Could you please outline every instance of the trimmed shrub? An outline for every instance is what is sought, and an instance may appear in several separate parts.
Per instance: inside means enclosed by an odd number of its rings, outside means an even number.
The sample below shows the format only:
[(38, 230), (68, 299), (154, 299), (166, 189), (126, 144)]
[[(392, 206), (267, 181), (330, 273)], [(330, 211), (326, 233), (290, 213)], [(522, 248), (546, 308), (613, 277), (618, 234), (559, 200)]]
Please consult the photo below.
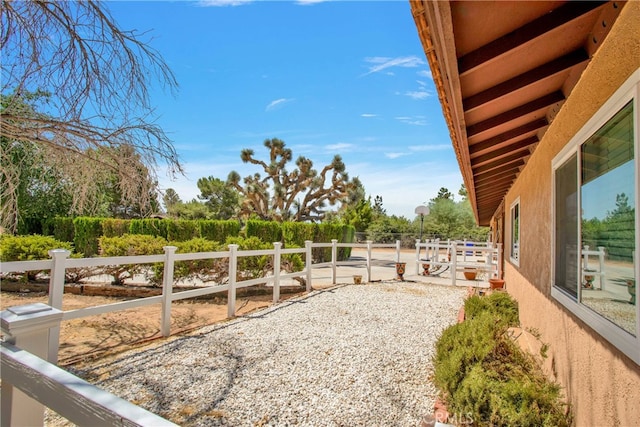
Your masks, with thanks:
[(284, 222), (281, 226), (284, 243), (285, 247), (291, 248), (294, 247), (304, 247), (307, 240), (313, 241), (317, 233), (318, 224), (313, 223), (291, 222)]
[(149, 235), (157, 237), (167, 238), (167, 226), (168, 220), (163, 220), (153, 218), (155, 219), (132, 219), (130, 223), (129, 230), (129, 234), (138, 234)]
[(197, 223), (198, 224), (200, 237), (213, 241), (220, 242), (224, 242), (229, 237), (235, 237), (239, 236), (241, 227), (239, 222), (235, 220), (198, 220)]
[(50, 259), (48, 251), (54, 249), (65, 249), (73, 251), (73, 247), (70, 243), (60, 241), (50, 236), (33, 235), (23, 236), (17, 236), (2, 234), (0, 237), (0, 261), (4, 262), (15, 261), (40, 260)]
[(247, 220), (245, 231), (246, 238), (256, 237), (262, 241), (270, 243), (277, 242), (282, 242), (282, 228), (280, 223), (274, 221), (252, 220)]
[[(205, 281), (211, 281), (220, 282), (227, 274), (227, 270), (228, 260), (221, 258), (206, 259), (183, 261), (177, 261), (174, 265), (174, 281), (182, 279), (196, 278)], [(196, 238), (182, 242), (170, 242), (169, 245), (177, 247), (176, 253), (193, 253), (221, 251), (219, 243), (202, 238)], [(155, 264), (153, 270), (155, 283), (162, 283), (164, 270), (164, 264)]]
[[(103, 256), (127, 256), (164, 254), (163, 246), (167, 246), (167, 242), (164, 238), (147, 235), (138, 235), (127, 234), (117, 237), (101, 237), (99, 241)], [(114, 284), (122, 285), (125, 279), (133, 277), (134, 274), (144, 274), (147, 279), (154, 283), (159, 282), (152, 273), (158, 266), (145, 264), (125, 264), (127, 265), (106, 266), (103, 272), (114, 277)]]
[(198, 225), (196, 221), (190, 220), (165, 220), (167, 227), (167, 240), (175, 242), (181, 242), (189, 240), (200, 237), (200, 233)]
[[(45, 260), (51, 258), (47, 251), (54, 249), (66, 249), (73, 252), (73, 246), (67, 242), (62, 242), (50, 236), (33, 235), (23, 236), (16, 236), (4, 234), (0, 236), (0, 262), (39, 260)], [(27, 271), (23, 278), (26, 280), (34, 280), (40, 271)]]
[(51, 220), (53, 229), (52, 234), (54, 238), (60, 241), (69, 242), (74, 242), (75, 230), (74, 225), (73, 218), (69, 217), (56, 217)]
[(79, 217), (73, 219), (74, 229), (74, 245), (77, 252), (82, 254), (86, 257), (91, 257), (97, 255), (99, 252), (99, 247), (98, 240), (102, 234), (102, 226), (103, 218)]
[(117, 237), (122, 236), (125, 234), (129, 234), (130, 224), (130, 220), (123, 219), (109, 218), (105, 218), (102, 224), (103, 232), (103, 236), (108, 237)]

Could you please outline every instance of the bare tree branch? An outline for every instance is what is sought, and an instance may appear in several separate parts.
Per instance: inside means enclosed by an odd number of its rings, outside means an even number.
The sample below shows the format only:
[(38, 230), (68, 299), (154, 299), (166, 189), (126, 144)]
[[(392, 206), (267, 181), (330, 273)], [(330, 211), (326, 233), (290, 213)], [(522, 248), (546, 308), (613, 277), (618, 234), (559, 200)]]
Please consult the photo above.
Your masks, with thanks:
[[(3, 52), (1, 88), (0, 137), (10, 141), (33, 144), (41, 151), (43, 161), (61, 169), (79, 188), (74, 194), (74, 207), (78, 209), (89, 202), (98, 189), (91, 187), (91, 181), (108, 170), (118, 172), (123, 198), (148, 197), (149, 191), (140, 187), (141, 181), (149, 182), (149, 172), (154, 176), (158, 162), (166, 163), (170, 175), (183, 173), (177, 153), (168, 137), (155, 122), (148, 89), (156, 81), (173, 91), (178, 88), (175, 77), (158, 52), (141, 39), (143, 34), (119, 29), (103, 2), (91, 0), (81, 1), (4, 1), (0, 5), (1, 24), (0, 37)], [(2, 203), (0, 224), (13, 231), (19, 211), (14, 193), (19, 173), (16, 167), (6, 164), (12, 158), (8, 149), (0, 153), (0, 199)], [(131, 157), (106, 154), (118, 152), (121, 147), (131, 147), (146, 168), (130, 165)], [(143, 180), (140, 173), (148, 174)], [(29, 97), (36, 93), (41, 96)]]

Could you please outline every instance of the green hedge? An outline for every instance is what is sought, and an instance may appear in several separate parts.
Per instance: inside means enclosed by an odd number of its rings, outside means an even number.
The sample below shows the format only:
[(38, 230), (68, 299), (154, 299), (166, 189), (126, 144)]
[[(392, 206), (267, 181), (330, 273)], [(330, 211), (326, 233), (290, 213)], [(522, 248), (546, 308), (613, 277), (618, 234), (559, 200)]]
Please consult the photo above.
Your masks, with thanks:
[(229, 237), (235, 237), (239, 236), (241, 226), (239, 222), (235, 220), (198, 220), (197, 222), (199, 229), (200, 237), (213, 241), (220, 242), (224, 242)]
[(136, 234), (149, 235), (158, 237), (167, 238), (167, 228), (168, 220), (156, 219), (132, 219), (130, 225), (129, 230), (129, 234)]
[(102, 224), (103, 232), (103, 236), (108, 237), (116, 237), (121, 236), (130, 232), (131, 220), (111, 218), (105, 218)]
[(52, 230), (47, 234), (51, 233), (55, 239), (62, 241), (69, 242), (73, 242), (75, 235), (75, 229), (74, 225), (73, 218), (69, 217), (56, 217), (51, 220), (51, 224)]
[(276, 242), (282, 242), (282, 228), (281, 223), (275, 221), (253, 220), (248, 220), (246, 223), (245, 234), (247, 238), (256, 237), (262, 241), (271, 243)]
[(165, 220), (167, 228), (167, 240), (180, 242), (190, 240), (195, 238), (200, 237), (200, 230), (197, 221), (191, 220)]
[(47, 251), (54, 249), (66, 249), (73, 252), (73, 247), (70, 243), (60, 241), (50, 236), (35, 235), (17, 236), (2, 234), (0, 237), (0, 261), (5, 262), (16, 261), (39, 260), (45, 260), (51, 258)]
[(99, 246), (98, 239), (103, 235), (102, 224), (104, 218), (78, 217), (73, 219), (74, 229), (74, 245), (77, 252), (82, 254), (86, 257), (91, 257), (97, 255), (99, 252)]

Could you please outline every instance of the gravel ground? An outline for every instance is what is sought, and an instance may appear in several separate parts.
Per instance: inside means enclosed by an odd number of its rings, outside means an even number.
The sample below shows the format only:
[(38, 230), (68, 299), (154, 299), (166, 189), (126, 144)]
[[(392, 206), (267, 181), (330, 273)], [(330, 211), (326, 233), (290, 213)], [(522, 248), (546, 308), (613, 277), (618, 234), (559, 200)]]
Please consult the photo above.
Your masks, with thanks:
[(421, 283), (385, 282), (365, 285), (346, 285), (311, 293), (234, 320), (201, 329), (198, 334), (180, 338), (150, 350), (126, 353), (113, 360), (100, 362), (76, 374), (113, 393), (181, 425), (192, 426), (418, 426), (423, 417), (432, 413), (437, 392), (430, 380), (435, 342), (442, 330), (455, 321), (467, 289)]

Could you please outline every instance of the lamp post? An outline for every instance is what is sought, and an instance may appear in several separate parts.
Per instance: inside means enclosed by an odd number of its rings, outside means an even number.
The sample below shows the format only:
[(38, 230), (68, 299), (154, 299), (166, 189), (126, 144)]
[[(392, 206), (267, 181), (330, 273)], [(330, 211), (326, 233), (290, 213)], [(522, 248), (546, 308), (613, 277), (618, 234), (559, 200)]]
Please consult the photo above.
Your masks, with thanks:
[(421, 219), (420, 232), (420, 242), (422, 241), (423, 227), (424, 215), (429, 215), (430, 211), (429, 207), (424, 205), (420, 205), (415, 208), (415, 214), (419, 214)]

